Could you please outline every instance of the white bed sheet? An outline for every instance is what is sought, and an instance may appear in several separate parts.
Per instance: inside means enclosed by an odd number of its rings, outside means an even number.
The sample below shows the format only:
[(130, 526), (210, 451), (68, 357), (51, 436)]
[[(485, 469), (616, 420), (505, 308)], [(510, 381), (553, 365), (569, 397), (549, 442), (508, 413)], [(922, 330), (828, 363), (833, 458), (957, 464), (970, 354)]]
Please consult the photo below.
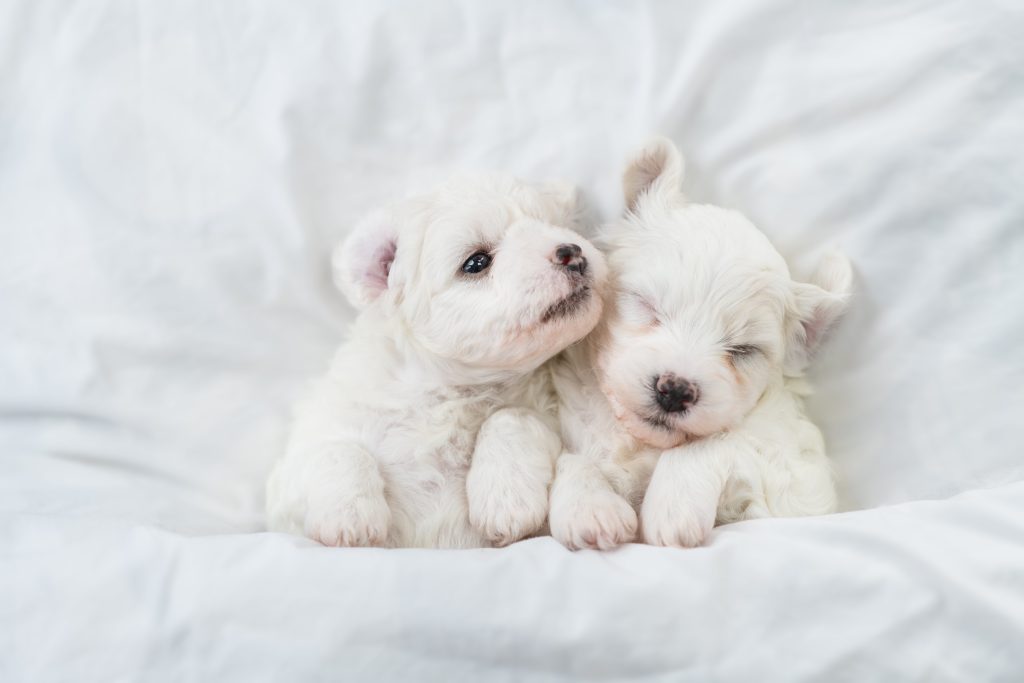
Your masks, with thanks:
[[(1014, 680), (1024, 671), (1024, 427), (1024, 192), (1024, 11), (1009, 5), (943, 2), (811, 3), (797, 1), (604, 4), (69, 2), (20, 0), (0, 6), (0, 586), (0, 680), (528, 680), (593, 679)], [(696, 199), (738, 207), (760, 224), (801, 273), (820, 246), (838, 245), (854, 259), (859, 279), (852, 311), (818, 360), (811, 409), (822, 426), (842, 479), (844, 515), (746, 523), (719, 529), (709, 547), (688, 552), (632, 546), (610, 554), (569, 553), (547, 538), (492, 552), (328, 550), (302, 540), (261, 532), (262, 479), (280, 448), (290, 403), (326, 362), (352, 315), (328, 282), (327, 253), (357, 217), (375, 205), (458, 167), (504, 168), (532, 178), (574, 178), (604, 218), (619, 211), (618, 172), (627, 152), (654, 131), (672, 136), (688, 157), (687, 191)]]

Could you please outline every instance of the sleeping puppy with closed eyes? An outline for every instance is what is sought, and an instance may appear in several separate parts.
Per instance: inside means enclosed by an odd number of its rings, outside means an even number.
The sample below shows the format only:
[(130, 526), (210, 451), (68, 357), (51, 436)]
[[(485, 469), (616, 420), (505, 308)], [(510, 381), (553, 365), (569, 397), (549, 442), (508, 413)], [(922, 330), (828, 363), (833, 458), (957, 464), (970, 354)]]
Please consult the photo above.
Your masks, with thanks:
[(611, 548), (640, 537), (648, 544), (689, 547), (701, 544), (715, 524), (760, 517), (824, 514), (835, 510), (836, 493), (821, 434), (805, 413), (803, 399), (810, 392), (802, 376), (814, 349), (843, 310), (851, 287), (851, 267), (844, 256), (831, 252), (820, 263), (809, 284), (792, 280), (785, 261), (757, 228), (738, 212), (687, 202), (681, 191), (683, 161), (673, 143), (658, 138), (637, 152), (623, 178), (627, 213), (602, 236), (610, 271), (610, 294), (604, 319), (584, 343), (565, 352), (553, 366), (565, 451), (559, 458), (551, 496), (550, 527), (552, 535), (569, 548)]
[(588, 333), (600, 318), (606, 269), (600, 252), (573, 230), (578, 212), (575, 189), (560, 184), (532, 185), (500, 174), (457, 178), (431, 193), (401, 201), (364, 219), (334, 255), (335, 282), (361, 312), (327, 372), (297, 409), (286, 451), (270, 475), (266, 491), (269, 529), (300, 534), (332, 546), (473, 547), (507, 544), (539, 531), (546, 520), (549, 488), (560, 448), (553, 390), (544, 362)]

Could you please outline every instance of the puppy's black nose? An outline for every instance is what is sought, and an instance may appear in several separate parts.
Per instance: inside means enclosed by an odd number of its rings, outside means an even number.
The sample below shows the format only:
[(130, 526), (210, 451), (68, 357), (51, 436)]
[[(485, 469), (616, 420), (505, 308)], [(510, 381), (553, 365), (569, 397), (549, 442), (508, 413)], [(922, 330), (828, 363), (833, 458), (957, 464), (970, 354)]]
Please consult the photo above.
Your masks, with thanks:
[(575, 244), (561, 244), (556, 248), (553, 260), (555, 264), (563, 267), (572, 272), (584, 274), (587, 266), (587, 259), (583, 256), (581, 247)]
[(684, 379), (680, 379), (670, 374), (665, 374), (658, 378), (655, 384), (654, 391), (657, 403), (665, 412), (681, 412), (688, 409), (699, 401), (699, 389), (696, 384)]

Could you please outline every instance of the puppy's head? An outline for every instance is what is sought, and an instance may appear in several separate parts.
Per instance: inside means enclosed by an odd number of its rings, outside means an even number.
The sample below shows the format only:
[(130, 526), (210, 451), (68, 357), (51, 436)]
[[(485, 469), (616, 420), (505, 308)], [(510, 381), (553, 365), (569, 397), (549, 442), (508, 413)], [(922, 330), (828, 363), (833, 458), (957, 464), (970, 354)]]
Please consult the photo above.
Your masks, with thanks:
[(334, 254), (335, 281), (358, 308), (377, 307), (401, 323), (401, 328), (421, 349), (473, 377), (487, 378), (530, 370), (591, 331), (600, 317), (607, 270), (602, 254), (572, 229), (579, 213), (576, 189), (560, 184), (530, 185), (500, 174), (457, 178), (430, 194), (405, 201), (367, 217)]
[(810, 284), (792, 281), (785, 261), (756, 227), (738, 213), (712, 206), (687, 204), (680, 190), (684, 165), (676, 148), (667, 139), (650, 142), (628, 165), (623, 181), (627, 216), (606, 235), (614, 295), (598, 345), (597, 364), (602, 386), (619, 420), (634, 437), (653, 446), (667, 448), (733, 427), (752, 409), (771, 382), (802, 374), (816, 345), (844, 308), (851, 282), (850, 264), (842, 254), (831, 253), (823, 259)]

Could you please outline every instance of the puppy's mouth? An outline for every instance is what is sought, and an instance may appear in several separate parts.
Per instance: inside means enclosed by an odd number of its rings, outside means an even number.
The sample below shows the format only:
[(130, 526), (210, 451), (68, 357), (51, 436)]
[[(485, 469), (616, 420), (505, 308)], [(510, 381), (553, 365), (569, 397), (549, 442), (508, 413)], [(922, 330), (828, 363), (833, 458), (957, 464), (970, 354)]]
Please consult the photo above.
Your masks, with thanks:
[(574, 291), (567, 296), (557, 301), (545, 310), (540, 319), (542, 323), (546, 323), (571, 316), (580, 310), (589, 299), (591, 295), (591, 286), (585, 281), (579, 284)]
[(676, 431), (676, 427), (670, 418), (661, 414), (649, 414), (640, 416), (642, 421), (647, 424), (658, 429), (670, 432)]

